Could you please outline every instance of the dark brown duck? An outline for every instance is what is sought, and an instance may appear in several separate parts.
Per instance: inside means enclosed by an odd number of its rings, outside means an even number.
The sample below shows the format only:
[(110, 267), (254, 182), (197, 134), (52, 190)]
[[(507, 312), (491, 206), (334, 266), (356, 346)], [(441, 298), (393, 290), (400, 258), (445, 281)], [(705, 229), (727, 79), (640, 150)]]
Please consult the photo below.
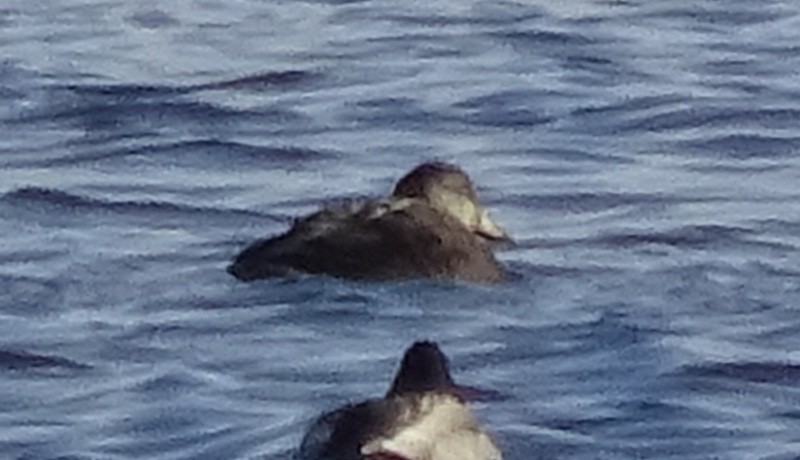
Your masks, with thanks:
[(431, 342), (417, 342), (406, 351), (394, 381), (386, 396), (350, 405), (322, 415), (312, 426), (302, 441), (299, 453), (300, 459), (353, 460), (501, 460), (502, 456), (489, 435), (480, 427), (467, 406), (463, 394), (475, 390), (456, 385), (450, 376), (447, 359), (436, 344)]
[(326, 208), (299, 220), (284, 234), (255, 242), (239, 254), (228, 269), (231, 274), (244, 281), (289, 274), (295, 271), (364, 280), (390, 280), (422, 277), (433, 278), (449, 278), (491, 283), (503, 281), (504, 271), (492, 253), (493, 242), (508, 240), (506, 233), (493, 222), (480, 204), (469, 177), (459, 168), (451, 164), (431, 162), (416, 167), (397, 183), (391, 196), (385, 199), (360, 201)]

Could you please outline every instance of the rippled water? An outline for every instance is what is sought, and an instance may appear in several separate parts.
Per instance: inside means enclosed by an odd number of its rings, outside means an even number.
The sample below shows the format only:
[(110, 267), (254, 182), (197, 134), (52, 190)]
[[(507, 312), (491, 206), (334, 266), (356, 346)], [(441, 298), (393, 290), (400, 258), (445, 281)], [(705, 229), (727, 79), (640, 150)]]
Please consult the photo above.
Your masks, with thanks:
[[(392, 2), (383, 0), (260, 2), (201, 0), (141, 2), (69, 0), (58, 2), (3, 1), (0, 13), (0, 453), (8, 459), (101, 459), (290, 458), (311, 418), (325, 409), (384, 392), (402, 351), (415, 338), (437, 339), (451, 358), (457, 381), (499, 391), (501, 397), (475, 407), (510, 459), (800, 459), (800, 187), (800, 6), (796, 1)], [(396, 177), (430, 157), (457, 162), (473, 175), (486, 204), (520, 243), (499, 256), (517, 275), (510, 284), (496, 287), (424, 282), (362, 284), (318, 277), (239, 284), (223, 268), (248, 241), (285, 229), (293, 217), (332, 199), (387, 193)]]

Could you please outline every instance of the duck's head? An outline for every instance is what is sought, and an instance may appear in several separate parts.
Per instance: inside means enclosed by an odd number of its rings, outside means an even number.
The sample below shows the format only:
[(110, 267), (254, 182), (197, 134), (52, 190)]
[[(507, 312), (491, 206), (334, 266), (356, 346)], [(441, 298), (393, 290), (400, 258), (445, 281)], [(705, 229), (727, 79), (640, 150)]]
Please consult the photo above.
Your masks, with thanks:
[(441, 162), (429, 162), (419, 165), (399, 180), (394, 189), (392, 197), (397, 199), (410, 198), (425, 200), (430, 206), (441, 212), (447, 213), (454, 217), (475, 234), (492, 241), (506, 241), (510, 239), (504, 229), (491, 220), (487, 212), (480, 204), (470, 179), (464, 171), (454, 165)]
[(442, 391), (448, 391), (456, 388), (449, 371), (449, 365), (446, 357), (435, 342), (421, 341), (415, 343), (405, 352), (398, 371), (388, 392), (387, 396), (399, 395), (409, 393), (418, 393)]

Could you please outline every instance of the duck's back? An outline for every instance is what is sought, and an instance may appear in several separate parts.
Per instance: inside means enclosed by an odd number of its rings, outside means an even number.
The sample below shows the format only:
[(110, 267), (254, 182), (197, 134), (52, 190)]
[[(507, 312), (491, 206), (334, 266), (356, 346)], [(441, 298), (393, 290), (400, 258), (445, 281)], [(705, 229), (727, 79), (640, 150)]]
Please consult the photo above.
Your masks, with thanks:
[(504, 276), (488, 245), (455, 219), (415, 200), (402, 200), (397, 202), (367, 202), (356, 207), (352, 206), (326, 209), (297, 222), (287, 234), (254, 243), (239, 255), (231, 268), (232, 273), (242, 279), (253, 279), (285, 274), (290, 269), (353, 279), (384, 280), (418, 277), (444, 277), (483, 282), (500, 282)]
[(302, 441), (298, 453), (301, 460), (363, 460), (362, 446), (370, 440), (390, 431), (398, 418), (402, 416), (404, 410), (394, 401), (380, 398), (365, 401), (360, 403), (348, 405), (320, 416), (309, 429)]

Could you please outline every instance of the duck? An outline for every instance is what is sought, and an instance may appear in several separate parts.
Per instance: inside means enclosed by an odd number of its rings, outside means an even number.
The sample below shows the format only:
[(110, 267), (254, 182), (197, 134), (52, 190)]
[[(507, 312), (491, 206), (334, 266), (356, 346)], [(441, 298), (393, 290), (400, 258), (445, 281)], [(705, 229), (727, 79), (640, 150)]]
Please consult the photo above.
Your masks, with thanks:
[(314, 421), (301, 442), (297, 458), (308, 460), (502, 460), (502, 454), (489, 434), (485, 432), (469, 409), (466, 400), (469, 395), (477, 393), (476, 389), (457, 385), (451, 377), (447, 358), (435, 342), (421, 341), (413, 343), (405, 352), (398, 370), (388, 391), (384, 397), (348, 405), (322, 415)]
[(283, 234), (256, 241), (239, 253), (228, 267), (228, 272), (240, 280), (247, 281), (301, 273), (317, 274), (355, 280), (384, 281), (417, 278), (450, 279), (484, 283), (499, 283), (506, 279), (505, 271), (493, 254), (499, 244), (512, 241), (506, 231), (491, 219), (488, 212), (480, 203), (471, 180), (460, 167), (442, 162), (426, 162), (415, 167), (398, 181), (388, 198), (357, 200), (328, 206), (308, 216), (296, 220), (290, 229)]

